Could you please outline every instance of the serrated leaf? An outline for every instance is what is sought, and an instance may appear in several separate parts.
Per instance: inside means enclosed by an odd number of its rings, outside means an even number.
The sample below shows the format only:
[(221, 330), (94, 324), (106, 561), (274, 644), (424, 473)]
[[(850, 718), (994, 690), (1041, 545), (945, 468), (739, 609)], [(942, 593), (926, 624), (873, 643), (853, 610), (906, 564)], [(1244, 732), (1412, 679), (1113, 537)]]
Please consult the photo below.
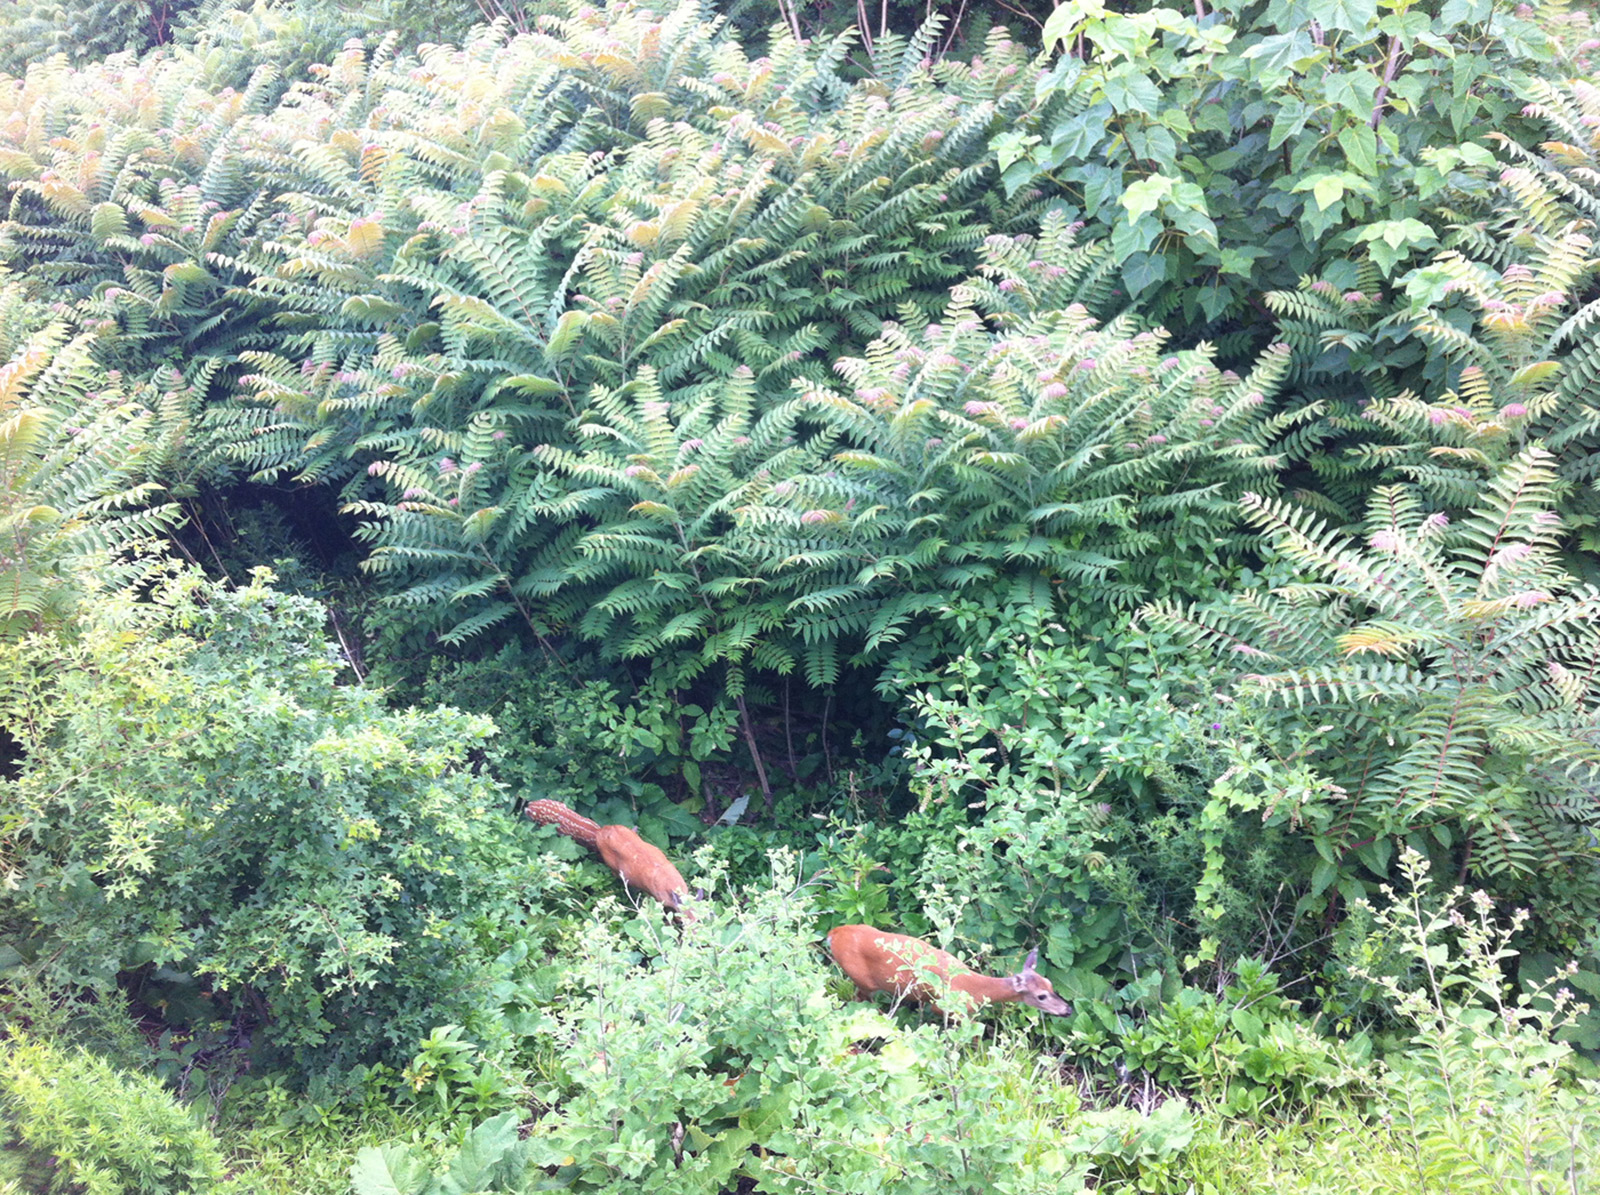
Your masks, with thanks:
[(397, 317), (404, 313), (405, 309), (399, 305), (376, 295), (356, 295), (349, 298), (341, 305), (340, 314), (347, 318), (372, 324), (381, 324)]
[(439, 1182), (439, 1195), (465, 1195), (486, 1190), (495, 1182), (508, 1159), (508, 1155), (518, 1144), (519, 1113), (508, 1111), (480, 1124), (466, 1136), (447, 1173)]
[(350, 1173), (353, 1195), (424, 1195), (432, 1185), (431, 1178), (424, 1163), (407, 1145), (390, 1143), (377, 1147), (361, 1147)]
[(567, 311), (560, 316), (546, 346), (546, 355), (553, 360), (560, 359), (567, 351), (589, 321), (589, 314), (579, 311)]
[(128, 228), (126, 213), (119, 204), (112, 202), (104, 202), (94, 205), (91, 220), (91, 231), (95, 237), (103, 239), (107, 237), (126, 235)]
[(376, 216), (357, 218), (351, 222), (344, 242), (349, 252), (356, 257), (365, 258), (374, 256), (383, 248), (385, 231), (380, 220)]

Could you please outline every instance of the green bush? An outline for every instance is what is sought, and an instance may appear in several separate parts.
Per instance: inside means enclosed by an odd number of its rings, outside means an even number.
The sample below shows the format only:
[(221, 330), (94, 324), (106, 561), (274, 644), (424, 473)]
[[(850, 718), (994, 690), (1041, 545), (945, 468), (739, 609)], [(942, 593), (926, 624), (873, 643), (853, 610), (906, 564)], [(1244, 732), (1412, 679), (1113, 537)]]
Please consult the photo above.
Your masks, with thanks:
[[(125, 393), (121, 385), (95, 362), (92, 336), (71, 336), (65, 324), (54, 322), (0, 346), (7, 359), (0, 371), (0, 532), (9, 547), (0, 564), (0, 639), (58, 624), (71, 615), (85, 561), (93, 561), (105, 580), (137, 574), (138, 566), (128, 567), (142, 545), (159, 536), (178, 519), (175, 505), (159, 502), (161, 487), (149, 481), (153, 413)], [(27, 327), (37, 306), (22, 299), (22, 287), (9, 283), (0, 299), (12, 331)]]
[(217, 1139), (152, 1076), (123, 1072), (91, 1053), (21, 1036), (0, 1049), (0, 1123), (14, 1135), (26, 1157), (27, 1175), (23, 1189), (87, 1195), (172, 1195), (209, 1190), (223, 1174), (223, 1158)]
[[(425, 679), (414, 688), (423, 703), (447, 705), (492, 717), (499, 731), (484, 747), (490, 769), (517, 799), (557, 799), (604, 823), (627, 823), (658, 844), (700, 835), (706, 828), (694, 815), (703, 809), (701, 764), (726, 757), (732, 741), (734, 715), (725, 701), (698, 705), (688, 690), (676, 691), (655, 675), (638, 684), (621, 669), (602, 665), (583, 652), (564, 656), (511, 643), (477, 658), (433, 656)], [(379, 676), (396, 671), (380, 664)]]
[[(1237, 713), (1220, 723), (1239, 743), (1235, 765), (1214, 785), (1207, 819), (1217, 828), (1235, 817), (1294, 829), (1310, 846), (1298, 865), (1299, 911), (1325, 910), (1333, 899), (1358, 900), (1390, 876), (1397, 846), (1404, 843), (1493, 892), (1530, 901), (1539, 943), (1568, 954), (1584, 946), (1600, 902), (1592, 838), (1600, 817), (1593, 796), (1600, 754), (1591, 734), (1598, 701), (1593, 665), (1600, 648), (1600, 593), (1574, 580), (1556, 552), (1560, 521), (1551, 508), (1556, 479), (1550, 454), (1532, 446), (1503, 468), (1460, 524), (1425, 507), (1414, 490), (1389, 486), (1374, 493), (1365, 542), (1352, 541), (1290, 504), (1250, 497), (1245, 510), (1305, 579), (1267, 592), (1241, 594), (1210, 610), (1160, 602), (1146, 609), (1148, 618), (1237, 661)], [(1215, 916), (1206, 888), (1227, 869), (1220, 838), (1211, 841), (1200, 903), (1202, 923)]]
[(1371, 1176), (1373, 1192), (1428, 1190), (1494, 1190), (1527, 1195), (1558, 1189), (1585, 1190), (1600, 1171), (1600, 1082), (1576, 1078), (1572, 1047), (1554, 1041), (1555, 1031), (1583, 1011), (1562, 973), (1541, 992), (1518, 992), (1505, 981), (1504, 966), (1519, 953), (1512, 946), (1527, 916), (1522, 910), (1506, 919), (1486, 894), (1454, 888), (1436, 895), (1428, 885), (1429, 866), (1425, 856), (1407, 849), (1399, 861), (1400, 886), (1383, 888), (1384, 907), (1375, 910), (1373, 929), (1354, 964), (1357, 973), (1378, 986), (1407, 1031), (1407, 1049), (1393, 1053), (1381, 1069), (1374, 1109), (1384, 1130), (1400, 1142), (1410, 1164)]
[(141, 52), (154, 45), (170, 41), (177, 25), (200, 0), (17, 0), (7, 5), (0, 20), (0, 70), (21, 77), (30, 65), (60, 53), (75, 61), (99, 59), (123, 51)]
[[(1211, 669), (1170, 635), (1134, 627), (1129, 616), (1082, 602), (1073, 613), (1054, 620), (1032, 608), (953, 600), (930, 631), (907, 643), (903, 667), (887, 669), (882, 688), (899, 694), (904, 726), (891, 732), (916, 804), (902, 815), (833, 839), (823, 852), (842, 886), (818, 899), (843, 921), (861, 920), (871, 904), (918, 933), (938, 925), (976, 947), (1010, 951), (1039, 945), (1072, 994), (1109, 1001), (1113, 986), (1153, 974), (1178, 982), (1183, 957), (1194, 949), (1192, 910), (1203, 872), (1205, 835), (1201, 814), (1209, 786), (1229, 766), (1195, 712), (1211, 707)], [(1273, 950), (1280, 928), (1258, 914), (1281, 884), (1284, 836), (1244, 825), (1228, 829), (1229, 872), (1222, 954), (1231, 959)], [(883, 865), (891, 878), (873, 878), (864, 862)]]
[(142, 602), (106, 595), (92, 604), (70, 638), (31, 637), (5, 648), (4, 720), (24, 749), (18, 773), (1, 781), (10, 810), (6, 846), (19, 874), (3, 908), (13, 946), (55, 981), (106, 987), (120, 975), (188, 988), (201, 1011), (255, 1025), (259, 1043), (329, 1072), (386, 1057), (399, 1063), (427, 1028), (451, 1020), (500, 1051), (526, 1031), (525, 980), (538, 963), (542, 917), (529, 908), (548, 877), (492, 784), (471, 775), (465, 756), (494, 731), (489, 721), (448, 710), (388, 712), (376, 692), (340, 683), (317, 603), (274, 592), (261, 576), (237, 592), (177, 573)]
[(1540, 73), (1550, 57), (1550, 43), (1528, 9), (1496, 3), (1407, 3), (1390, 9), (1365, 0), (1262, 5), (1233, 0), (1188, 11), (1140, 4), (1128, 12), (1091, 0), (1057, 6), (1043, 30), (1047, 49), (1061, 48), (1055, 66), (1040, 75), (1029, 117), (993, 142), (1008, 188), (1047, 187), (1108, 240), (1128, 291), (1164, 322), (1202, 329), (1228, 315), (1251, 323), (1251, 296), (1368, 260), (1385, 283), (1441, 242), (1451, 212), (1482, 198), (1493, 153), (1474, 136), (1487, 129), (1531, 142), (1519, 119), (1528, 76)]
[[(1191, 1125), (1181, 1100), (1155, 1121), (1129, 1113), (1111, 1143), (1104, 1132), (1064, 1135), (1099, 1123), (1081, 1114), (1077, 1093), (1046, 1060), (1034, 1060), (1004, 1037), (988, 1042), (980, 1022), (949, 1028), (931, 1023), (905, 1027), (873, 1007), (843, 1004), (830, 993), (830, 968), (817, 949), (810, 906), (794, 889), (794, 858), (777, 853), (770, 879), (707, 913), (680, 936), (667, 931), (653, 912), (618, 922), (604, 903), (569, 961), (566, 990), (549, 1023), (564, 1073), (533, 1091), (542, 1111), (519, 1144), (511, 1117), (485, 1123), (468, 1138), (443, 1175), (434, 1176), (420, 1151), (398, 1145), (362, 1152), (354, 1175), (358, 1195), (394, 1188), (406, 1195), (453, 1188), (470, 1174), (486, 1190), (513, 1190), (542, 1172), (572, 1191), (719, 1192), (753, 1180), (761, 1190), (878, 1189), (912, 1192), (1076, 1191), (1097, 1160), (1142, 1154), (1151, 1160), (1175, 1158)], [(1002, 1025), (1022, 1024), (1022, 1014), (1002, 1012)]]

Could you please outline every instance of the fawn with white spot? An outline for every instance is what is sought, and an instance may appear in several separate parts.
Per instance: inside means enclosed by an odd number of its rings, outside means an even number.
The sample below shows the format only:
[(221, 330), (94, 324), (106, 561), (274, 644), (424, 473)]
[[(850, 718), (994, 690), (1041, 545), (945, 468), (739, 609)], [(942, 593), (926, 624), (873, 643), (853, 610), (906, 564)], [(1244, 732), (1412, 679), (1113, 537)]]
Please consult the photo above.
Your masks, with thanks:
[(693, 911), (686, 907), (690, 891), (679, 871), (660, 849), (642, 839), (633, 829), (620, 825), (602, 825), (559, 802), (543, 799), (528, 803), (524, 812), (533, 821), (554, 826), (562, 833), (595, 850), (603, 862), (617, 874), (627, 888), (647, 892), (669, 910), (690, 921), (696, 919)]
[(935, 988), (922, 977), (929, 973), (947, 982), (954, 995), (952, 999), (964, 1006), (953, 1011), (970, 1014), (986, 1003), (1021, 1002), (1051, 1015), (1070, 1015), (1072, 1006), (1055, 994), (1051, 982), (1036, 972), (1037, 950), (1030, 952), (1020, 973), (1008, 976), (987, 976), (973, 971), (950, 954), (918, 939), (861, 924), (836, 927), (827, 937), (832, 956), (856, 986), (858, 998), (865, 999), (877, 991), (925, 1003), (944, 1014), (935, 1001)]

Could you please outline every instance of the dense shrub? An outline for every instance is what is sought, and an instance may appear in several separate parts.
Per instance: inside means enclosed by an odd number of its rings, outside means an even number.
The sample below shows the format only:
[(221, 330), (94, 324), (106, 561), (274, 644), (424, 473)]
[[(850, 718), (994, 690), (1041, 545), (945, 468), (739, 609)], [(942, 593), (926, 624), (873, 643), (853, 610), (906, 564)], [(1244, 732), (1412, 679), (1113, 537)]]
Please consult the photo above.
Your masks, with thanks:
[(0, 70), (20, 77), (30, 65), (59, 54), (75, 61), (99, 59), (123, 51), (141, 52), (153, 45), (170, 41), (179, 22), (197, 5), (196, 0), (17, 0), (4, 9), (0, 24)]
[(1107, 238), (1130, 294), (1146, 296), (1159, 318), (1201, 328), (1226, 315), (1244, 319), (1251, 296), (1365, 257), (1385, 281), (1440, 242), (1451, 211), (1483, 194), (1487, 180), (1472, 168), (1492, 163), (1491, 150), (1473, 137), (1481, 129), (1521, 138), (1522, 86), (1550, 56), (1549, 40), (1527, 11), (1497, 4), (1415, 4), (1394, 13), (1373, 4), (1250, 5), (1230, 1), (1189, 13), (1159, 6), (1119, 12), (1099, 3), (1066, 3), (1055, 9), (1043, 32), (1048, 47), (1061, 49), (1055, 66), (1041, 76), (1029, 120), (994, 142), (1008, 187), (1049, 186)]
[[(1079, 1116), (1077, 1091), (1013, 1047), (984, 1041), (978, 1024), (947, 1031), (938, 1025), (903, 1026), (874, 1008), (843, 1006), (830, 992), (805, 901), (792, 894), (794, 860), (779, 855), (770, 880), (677, 938), (654, 919), (590, 927), (571, 960), (566, 995), (549, 1028), (562, 1045), (563, 1076), (534, 1092), (546, 1110), (519, 1144), (511, 1125), (500, 1121), (471, 1157), (464, 1149), (451, 1166), (464, 1174), (474, 1165), (486, 1190), (515, 1190), (523, 1172), (552, 1172), (563, 1185), (582, 1191), (719, 1191), (749, 1179), (774, 1192), (885, 1186), (900, 1191), (987, 1192), (1000, 1183), (1020, 1192), (1076, 1190), (1101, 1150), (1063, 1136)], [(406, 1195), (428, 1191), (427, 1168), (412, 1149), (364, 1150), (356, 1171), (357, 1193), (383, 1191), (385, 1179)], [(1146, 1145), (1154, 1157), (1171, 1157), (1181, 1146), (1189, 1118), (1181, 1103), (1157, 1124), (1137, 1117), (1120, 1126), (1122, 1146)]]
[(20, 287), (8, 286), (0, 298), (14, 340), (0, 334), (0, 353), (9, 358), (0, 370), (0, 531), (9, 547), (0, 561), (0, 637), (12, 637), (68, 618), (78, 591), (76, 572), (88, 560), (95, 561), (108, 583), (114, 574), (128, 575), (131, 555), (163, 533), (177, 518), (177, 507), (162, 501), (161, 487), (151, 481), (152, 457), (161, 447), (151, 430), (156, 416), (94, 362), (92, 336), (73, 337), (59, 321), (32, 331), (34, 305), (20, 301)]
[(4, 905), (11, 944), (55, 981), (105, 987), (129, 971), (194, 986), (215, 1013), (256, 1023), (270, 1049), (331, 1069), (396, 1057), (431, 1025), (454, 1020), (500, 1049), (511, 1041), (517, 1005), (505, 1006), (505, 979), (537, 963), (540, 919), (527, 909), (544, 877), (499, 809), (496, 788), (467, 771), (465, 755), (494, 729), (487, 720), (446, 710), (389, 712), (375, 692), (340, 684), (316, 603), (275, 593), (262, 579), (234, 592), (183, 573), (162, 585), (145, 605), (106, 595), (89, 606), (74, 638), (29, 637), (5, 648), (4, 720), (24, 752), (18, 775), (3, 780), (9, 810), (6, 849), (18, 872)]
[(152, 1076), (124, 1072), (85, 1051), (23, 1036), (0, 1047), (0, 1128), (12, 1135), (27, 1164), (23, 1190), (118, 1195), (136, 1191), (150, 1195), (172, 1195), (209, 1190), (223, 1172), (223, 1157), (215, 1137)]
[(1290, 506), (1251, 497), (1246, 511), (1304, 578), (1268, 592), (1243, 593), (1210, 610), (1159, 603), (1146, 611), (1156, 624), (1182, 630), (1218, 653), (1239, 661), (1237, 712), (1217, 715), (1238, 744), (1234, 765), (1214, 784), (1205, 821), (1213, 828), (1200, 895), (1202, 922), (1219, 917), (1211, 893), (1230, 866), (1220, 834), (1233, 818), (1289, 830), (1304, 839), (1296, 876), (1299, 913), (1330, 911), (1336, 901), (1359, 902), (1389, 878), (1400, 844), (1433, 859), (1435, 867), (1527, 904), (1533, 919), (1522, 945), (1567, 955), (1588, 950), (1600, 894), (1593, 849), (1600, 753), (1594, 738), (1597, 592), (1568, 575), (1555, 550), (1561, 521), (1549, 510), (1555, 478), (1550, 455), (1534, 447), (1506, 466), (1460, 524), (1421, 505), (1415, 492), (1397, 486), (1375, 492), (1364, 543), (1353, 542)]
[[(1394, 1187), (1582, 1185), (1592, 1125), (1563, 1039), (1593, 1047), (1600, 1029), (1565, 989), (1600, 991), (1593, 950), (1597, 765), (1593, 556), (1596, 95), (1588, 82), (1530, 74), (1586, 70), (1583, 17), (1462, 0), (1381, 10), (1359, 0), (1114, 11), (1076, 0), (1039, 14), (1052, 62), (973, 14), (900, 37), (888, 23), (910, 7), (483, 0), (499, 25), (467, 29), (473, 3), (210, 2), (156, 54), (40, 61), (0, 91), (1, 255), (13, 274), (0, 302), (0, 573), (11, 614), (0, 636), (0, 976), (129, 996), (152, 1042), (129, 1053), (208, 1095), (218, 1123), (324, 1149), (299, 1189), (326, 1188), (347, 1124), (406, 1138), (359, 1157), (358, 1191), (575, 1190), (1220, 1190), (1354, 1185), (1325, 1155), (1324, 1134), (1361, 1135)], [(980, 1027), (852, 1007), (813, 944), (828, 925), (861, 921), (917, 932), (997, 970), (1032, 948), (1079, 1012), (1044, 1024), (1004, 1009)], [(636, 826), (720, 889), (687, 927), (605, 900), (615, 881), (574, 842), (506, 816), (533, 795)], [(292, 551), (283, 574), (351, 602), (324, 636), (325, 607), (270, 586), (213, 584), (145, 553), (182, 512), (176, 544), (225, 573)], [(1478, 912), (1434, 910), (1409, 849), (1481, 890)], [(21, 998), (7, 1012), (37, 1040), (81, 1030)], [(1313, 1138), (1313, 1163), (1283, 1167), (1271, 1134)], [(96, 1070), (114, 1106), (127, 1082)]]

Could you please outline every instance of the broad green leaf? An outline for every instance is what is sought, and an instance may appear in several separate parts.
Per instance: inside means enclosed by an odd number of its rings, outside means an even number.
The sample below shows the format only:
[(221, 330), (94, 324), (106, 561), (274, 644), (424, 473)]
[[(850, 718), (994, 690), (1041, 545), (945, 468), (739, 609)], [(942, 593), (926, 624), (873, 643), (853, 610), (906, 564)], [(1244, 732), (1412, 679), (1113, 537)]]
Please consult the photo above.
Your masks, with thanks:
[(1242, 246), (1223, 249), (1220, 254), (1220, 272), (1246, 278), (1252, 276), (1254, 260), (1270, 255), (1267, 250), (1254, 246)]
[(353, 1195), (422, 1195), (433, 1185), (424, 1162), (405, 1144), (386, 1144), (378, 1147), (363, 1147), (359, 1150), (350, 1174)]
[(1443, 301), (1455, 279), (1451, 272), (1441, 267), (1426, 266), (1404, 274), (1403, 286), (1413, 313), (1417, 313), (1426, 308)]
[(1085, 158), (1105, 139), (1107, 123), (1112, 114), (1111, 105), (1102, 101), (1093, 105), (1080, 114), (1060, 121), (1053, 130), (1050, 138), (1052, 148), (1062, 147), (1066, 156), (1064, 160)]
[(1315, 896), (1320, 895), (1330, 887), (1338, 877), (1338, 866), (1326, 857), (1318, 860), (1313, 870), (1311, 880), (1311, 894)]
[(1439, 10), (1439, 24), (1441, 32), (1448, 33), (1463, 25), (1476, 26), (1481, 25), (1489, 21), (1493, 15), (1494, 5), (1493, 0), (1446, 0)]
[(1246, 1009), (1235, 1009), (1230, 1015), (1229, 1019), (1233, 1027), (1247, 1043), (1254, 1043), (1258, 1041), (1264, 1028), (1264, 1024), (1259, 1016)]
[(1371, 71), (1363, 69), (1336, 72), (1328, 75), (1325, 86), (1327, 98), (1357, 119), (1364, 120), (1369, 118), (1376, 101), (1376, 95), (1379, 84), (1378, 79)]
[(990, 148), (996, 155), (1002, 172), (1025, 156), (1032, 145), (1039, 143), (1040, 137), (1026, 134), (1020, 130), (1012, 129), (996, 135), (990, 142)]
[(1309, 7), (1312, 18), (1326, 29), (1338, 29), (1353, 33), (1364, 33), (1377, 18), (1377, 6), (1375, 0), (1311, 0)]
[(1100, 61), (1108, 61), (1113, 54), (1136, 60), (1144, 59), (1147, 55), (1155, 34), (1155, 21), (1151, 13), (1111, 14), (1097, 24), (1092, 33), (1092, 38), (1100, 52)]
[(1146, 253), (1141, 251), (1133, 254), (1123, 264), (1122, 277), (1130, 297), (1137, 297), (1151, 287), (1165, 280), (1167, 276), (1167, 261), (1163, 255)]
[(1158, 211), (1164, 199), (1172, 194), (1175, 180), (1164, 175), (1154, 175), (1129, 184), (1119, 201), (1127, 210), (1131, 218), (1136, 220), (1145, 213)]
[(1338, 134), (1338, 141), (1353, 169), (1367, 178), (1374, 178), (1378, 172), (1376, 134), (1370, 126), (1364, 124), (1346, 125)]
[(1311, 107), (1302, 103), (1285, 102), (1278, 110), (1274, 119), (1268, 142), (1268, 149), (1275, 151), (1286, 141), (1299, 136), (1304, 129), (1313, 111)]
[(1124, 114), (1134, 112), (1149, 114), (1157, 112), (1162, 107), (1162, 97), (1158, 88), (1136, 63), (1122, 63), (1102, 81), (1102, 88), (1106, 99), (1116, 112)]
[(1119, 166), (1085, 165), (1078, 173), (1084, 180), (1084, 195), (1086, 215), (1094, 216), (1106, 202), (1123, 189), (1123, 171)]
[(1214, 321), (1223, 317), (1235, 303), (1237, 296), (1232, 287), (1222, 285), (1220, 279), (1198, 291), (1197, 301), (1208, 321)]
[(1380, 837), (1357, 848), (1356, 854), (1360, 860), (1373, 874), (1384, 877), (1388, 875), (1389, 864), (1392, 857), (1392, 841), (1386, 837)]
[(1326, 210), (1341, 199), (1346, 189), (1346, 181), (1349, 176), (1342, 172), (1316, 174), (1300, 180), (1295, 186), (1294, 191), (1299, 192), (1310, 190), (1319, 210)]
[(1327, 56), (1326, 48), (1316, 46), (1307, 31), (1297, 30), (1267, 37), (1241, 52), (1240, 58), (1254, 63), (1263, 83), (1271, 87), (1285, 80), (1291, 75), (1302, 73)]
[(1400, 248), (1406, 246), (1425, 246), (1437, 243), (1437, 237), (1432, 228), (1414, 217), (1396, 220), (1381, 221), (1364, 226), (1357, 235), (1357, 239), (1362, 242), (1381, 240), (1392, 248)]
[(507, 1156), (518, 1144), (519, 1112), (507, 1111), (482, 1123), (467, 1134), (447, 1173), (439, 1182), (439, 1195), (466, 1195), (488, 1189), (507, 1160)]
[(1357, 241), (1368, 244), (1368, 250), (1373, 260), (1386, 275), (1416, 248), (1424, 248), (1437, 244), (1437, 238), (1432, 229), (1418, 220), (1408, 218), (1401, 220), (1381, 221), (1362, 227), (1357, 234)]
[(1170, 130), (1160, 123), (1127, 128), (1126, 133), (1129, 150), (1135, 157), (1165, 170), (1175, 169), (1179, 145)]
[(1148, 251), (1162, 232), (1162, 225), (1154, 216), (1147, 214), (1131, 221), (1121, 221), (1112, 229), (1111, 246), (1114, 259), (1119, 262), (1124, 261), (1135, 252)]
[(1022, 187), (1026, 186), (1036, 178), (1039, 172), (1035, 162), (1024, 159), (1014, 163), (1002, 172), (1002, 181), (1007, 197), (1015, 195)]
[(1056, 7), (1044, 24), (1041, 35), (1042, 44), (1047, 50), (1074, 37), (1085, 21), (1103, 16), (1106, 11), (1104, 0), (1066, 0), (1066, 2)]

